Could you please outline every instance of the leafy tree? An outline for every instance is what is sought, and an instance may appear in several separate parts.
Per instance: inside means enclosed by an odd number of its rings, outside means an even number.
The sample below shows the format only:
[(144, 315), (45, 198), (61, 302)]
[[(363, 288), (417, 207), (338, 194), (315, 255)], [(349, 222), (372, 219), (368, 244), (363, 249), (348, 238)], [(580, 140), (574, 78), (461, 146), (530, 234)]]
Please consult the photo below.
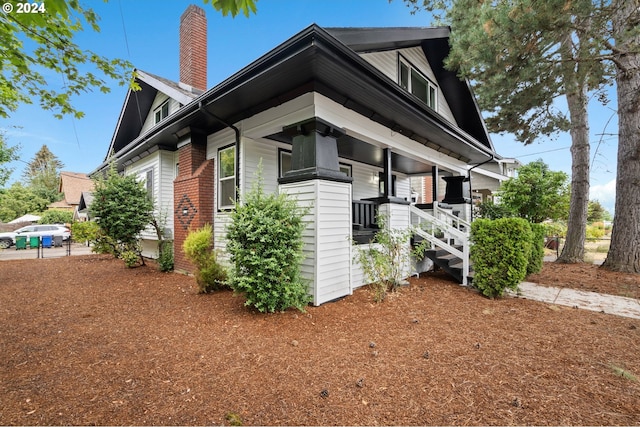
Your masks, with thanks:
[(611, 220), (611, 214), (602, 206), (598, 200), (594, 200), (590, 202), (589, 200), (587, 221), (590, 223), (603, 221), (606, 220)]
[(4, 186), (14, 169), (6, 165), (6, 164), (18, 159), (18, 152), (20, 148), (19, 146), (9, 146), (6, 142), (4, 134), (0, 132), (0, 186)]
[(518, 171), (518, 176), (503, 182), (498, 192), (502, 203), (508, 211), (514, 212), (516, 216), (526, 219), (534, 223), (539, 223), (547, 219), (556, 220), (567, 216), (569, 196), (567, 182), (567, 175), (563, 172), (550, 171), (548, 166), (541, 159), (522, 166)]
[(234, 17), (241, 12), (247, 17), (249, 17), (251, 12), (252, 13), (256, 14), (257, 10), (256, 4), (258, 0), (204, 0), (205, 4), (210, 2), (216, 10), (221, 12), (225, 17), (230, 13)]
[(479, 218), (488, 219), (498, 219), (502, 218), (513, 217), (514, 213), (510, 209), (510, 207), (500, 203), (496, 203), (491, 200), (481, 203), (475, 207), (475, 217)]
[(106, 178), (96, 180), (93, 201), (90, 208), (104, 234), (109, 238), (113, 254), (126, 260), (128, 266), (133, 258), (131, 254), (136, 254), (140, 262), (144, 265), (144, 261), (138, 243), (138, 237), (141, 231), (152, 222), (154, 207), (143, 183), (138, 181), (134, 175), (123, 176), (118, 174), (114, 168), (110, 168)]
[[(470, 0), (404, 0), (408, 5), (439, 12), (452, 27), (451, 53), (446, 65), (474, 82), (482, 109), (495, 113), (487, 122), (493, 132), (513, 132), (522, 141), (559, 130), (570, 129), (572, 140), (572, 191), (567, 240), (559, 261), (574, 262), (583, 260), (589, 184), (589, 160), (587, 98), (595, 94), (604, 102), (608, 101), (602, 89), (615, 80), (617, 87), (619, 124), (618, 173), (616, 196), (616, 218), (611, 247), (603, 267), (619, 270), (640, 272), (640, 229), (635, 227), (640, 203), (640, 184), (635, 178), (640, 172), (640, 159), (635, 154), (640, 136), (640, 104), (638, 100), (640, 85), (640, 9), (637, 1), (621, 0), (603, 1), (581, 0), (555, 0), (532, 2), (528, 0), (500, 0), (493, 2)], [(555, 108), (556, 98), (565, 96), (569, 110), (568, 119)]]
[[(84, 115), (71, 104), (73, 96), (96, 89), (104, 93), (110, 92), (110, 88), (105, 79), (113, 79), (123, 85), (130, 82), (129, 78), (132, 67), (127, 61), (117, 59), (111, 60), (77, 45), (74, 39), (76, 34), (88, 27), (99, 32), (98, 17), (91, 9), (85, 8), (78, 1), (49, 0), (41, 3), (41, 13), (16, 13), (17, 11), (0, 14), (0, 70), (0, 117), (6, 117), (22, 103), (38, 102), (43, 109), (53, 110), (56, 117), (60, 118), (67, 113), (79, 118)], [(46, 77), (51, 74), (61, 76), (65, 86), (55, 89)], [(84, 71), (83, 68), (94, 68), (96, 71)]]
[(48, 209), (42, 213), (41, 218), (37, 223), (44, 224), (71, 224), (73, 221), (73, 212), (66, 210), (62, 210)]
[(28, 163), (23, 173), (23, 178), (29, 188), (41, 197), (53, 202), (61, 199), (61, 195), (58, 191), (59, 187), (59, 183), (60, 169), (65, 165), (50, 151), (46, 145), (43, 145), (39, 151), (35, 154), (33, 159)]
[[(12, 11), (0, 13), (0, 99), (0, 117), (7, 117), (21, 105), (38, 102), (43, 109), (54, 111), (54, 117), (61, 118), (69, 113), (79, 119), (85, 114), (73, 106), (73, 97), (94, 90), (106, 93), (111, 91), (109, 80), (138, 89), (131, 71), (133, 67), (128, 61), (104, 57), (76, 43), (75, 35), (89, 28), (96, 32), (100, 31), (98, 14), (75, 0), (48, 0), (38, 3), (38, 13), (19, 13)], [(234, 17), (240, 12), (247, 16), (256, 12), (256, 0), (203, 0), (225, 15), (230, 14)], [(50, 83), (57, 80), (48, 75), (57, 75), (65, 84), (57, 89)], [(15, 7), (13, 1), (5, 4)]]
[(42, 198), (29, 188), (24, 187), (21, 183), (15, 183), (7, 189), (0, 189), (0, 221), (7, 222), (29, 213), (34, 214), (44, 211), (49, 203), (47, 199)]

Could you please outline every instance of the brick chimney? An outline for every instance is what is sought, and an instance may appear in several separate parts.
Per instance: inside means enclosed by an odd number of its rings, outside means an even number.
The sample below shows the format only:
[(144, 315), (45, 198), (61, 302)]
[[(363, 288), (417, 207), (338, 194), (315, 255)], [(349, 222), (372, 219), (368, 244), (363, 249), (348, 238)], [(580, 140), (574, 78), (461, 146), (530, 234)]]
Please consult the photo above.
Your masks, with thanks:
[(207, 23), (204, 9), (194, 5), (189, 5), (180, 18), (180, 42), (179, 46), (180, 52), (180, 82), (204, 92), (207, 88)]

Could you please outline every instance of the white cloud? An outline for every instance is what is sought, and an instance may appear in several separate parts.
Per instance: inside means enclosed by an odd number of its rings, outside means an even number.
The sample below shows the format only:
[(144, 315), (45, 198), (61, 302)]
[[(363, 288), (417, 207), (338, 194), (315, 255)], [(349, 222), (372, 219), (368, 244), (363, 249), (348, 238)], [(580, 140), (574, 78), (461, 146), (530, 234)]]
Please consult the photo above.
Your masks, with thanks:
[(612, 178), (612, 180), (604, 184), (598, 185), (594, 185), (590, 187), (590, 200), (598, 200), (602, 206), (606, 208), (610, 213), (614, 212), (615, 203), (616, 185), (616, 180)]

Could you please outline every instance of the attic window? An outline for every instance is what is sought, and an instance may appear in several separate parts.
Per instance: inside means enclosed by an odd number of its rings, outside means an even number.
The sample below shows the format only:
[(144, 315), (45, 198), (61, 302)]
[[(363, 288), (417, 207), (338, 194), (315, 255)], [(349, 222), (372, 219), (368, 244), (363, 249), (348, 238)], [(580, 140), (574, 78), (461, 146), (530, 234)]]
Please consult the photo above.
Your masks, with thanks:
[(155, 116), (154, 124), (158, 123), (169, 115), (169, 103), (167, 99), (166, 101), (154, 110), (154, 118)]
[(432, 109), (436, 110), (437, 91), (437, 87), (432, 83), (418, 70), (410, 64), (407, 60), (402, 57), (399, 57), (399, 83), (401, 87), (416, 96), (424, 102)]

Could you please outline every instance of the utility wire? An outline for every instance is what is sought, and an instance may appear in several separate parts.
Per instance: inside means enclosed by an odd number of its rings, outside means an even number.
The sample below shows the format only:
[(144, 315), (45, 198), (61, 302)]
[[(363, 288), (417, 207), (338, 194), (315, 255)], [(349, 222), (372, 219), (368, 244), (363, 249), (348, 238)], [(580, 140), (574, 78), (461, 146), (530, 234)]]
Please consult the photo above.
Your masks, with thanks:
[[(126, 28), (122, 6), (121, 0), (118, 1), (121, 20), (127, 54), (127, 59), (131, 62), (131, 56), (129, 46), (127, 33)], [(137, 91), (133, 91), (135, 97), (136, 105), (140, 126), (144, 125), (141, 112), (140, 108), (140, 104)]]

